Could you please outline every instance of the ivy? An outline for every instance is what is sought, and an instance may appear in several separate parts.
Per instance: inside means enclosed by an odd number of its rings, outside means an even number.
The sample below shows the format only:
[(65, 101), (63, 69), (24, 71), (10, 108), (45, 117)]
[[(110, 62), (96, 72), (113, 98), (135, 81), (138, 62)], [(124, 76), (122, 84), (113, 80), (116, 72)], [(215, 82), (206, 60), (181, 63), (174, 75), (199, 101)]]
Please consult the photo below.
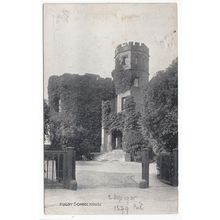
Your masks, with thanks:
[(116, 94), (123, 93), (129, 89), (132, 85), (136, 76), (136, 75), (132, 70), (118, 71), (113, 70), (112, 72), (113, 82), (115, 86)]
[(122, 131), (123, 129), (124, 118), (125, 116), (124, 112), (118, 112), (120, 113), (113, 112), (112, 108), (111, 110), (111, 105), (109, 100), (108, 100), (102, 103), (102, 122), (103, 128), (109, 130), (107, 131), (111, 131), (115, 129), (120, 130)]
[(59, 77), (57, 76), (52, 76), (49, 78), (48, 87), (48, 92), (49, 104), (51, 112), (58, 112), (59, 108), (59, 102), (58, 102), (60, 97), (59, 92)]
[(49, 112), (50, 114), (50, 109), (48, 104), (46, 100), (44, 100), (44, 107), (43, 105), (44, 109), (44, 142), (46, 139), (48, 135), (49, 137), (49, 129), (50, 117)]
[(110, 132), (114, 130), (118, 130), (122, 131), (123, 135), (122, 140), (122, 146), (124, 150), (128, 152), (132, 152), (132, 148), (136, 148), (136, 145), (140, 146), (143, 145), (143, 138), (142, 136), (140, 122), (139, 123), (140, 118), (140, 114), (135, 111), (135, 104), (134, 99), (132, 96), (128, 96), (127, 98), (126, 96), (125, 106), (125, 110), (119, 113), (111, 112), (111, 106), (110, 101), (103, 102), (102, 107), (102, 121), (104, 129), (108, 130)]
[[(125, 104), (125, 110), (119, 113), (114, 112), (111, 108), (111, 99), (115, 98), (116, 94), (124, 92), (130, 88), (136, 76), (131, 70), (112, 72), (113, 80), (109, 79), (102, 79), (99, 75), (87, 74), (81, 76), (77, 74), (64, 74), (61, 76), (50, 76), (48, 87), (49, 109), (45, 104), (45, 118), (49, 124), (49, 128), (45, 126), (45, 132), (49, 131), (52, 145), (56, 147), (62, 146), (63, 144), (75, 147), (79, 155), (94, 151), (98, 151), (101, 144), (101, 126), (109, 132), (116, 130), (120, 130), (123, 134), (122, 140), (124, 149), (128, 152), (132, 152), (138, 150), (144, 146), (151, 146), (156, 154), (162, 149), (170, 151), (178, 146), (178, 133), (177, 118), (178, 114), (177, 101), (177, 92), (178, 88), (177, 83), (178, 62), (176, 58), (166, 70), (158, 72), (156, 76), (151, 79), (145, 91), (144, 108), (142, 115), (135, 111), (135, 103), (133, 97), (127, 96)], [(59, 103), (61, 99), (61, 112), (59, 112)]]
[[(108, 78), (104, 79), (98, 75), (90, 74), (81, 75), (75, 74), (62, 74), (64, 75), (50, 77), (48, 87), (48, 93), (50, 108), (50, 130), (51, 142), (53, 146), (60, 147), (63, 145), (76, 147), (78, 156), (87, 154), (92, 151), (98, 151), (101, 144), (101, 114), (102, 109), (101, 106), (102, 100), (108, 100), (115, 96), (115, 93), (112, 80)], [(61, 104), (61, 112), (59, 112), (59, 101)]]
[(145, 141), (149, 142), (153, 149), (155, 154), (158, 155), (160, 151), (164, 151), (163, 150), (171, 152), (173, 149), (178, 147), (178, 121), (177, 123), (178, 115), (178, 82), (177, 78), (178, 70), (178, 61), (176, 58), (167, 69), (163, 71), (159, 71), (156, 76), (151, 79), (145, 93), (145, 105), (143, 114), (141, 122), (142, 131)]

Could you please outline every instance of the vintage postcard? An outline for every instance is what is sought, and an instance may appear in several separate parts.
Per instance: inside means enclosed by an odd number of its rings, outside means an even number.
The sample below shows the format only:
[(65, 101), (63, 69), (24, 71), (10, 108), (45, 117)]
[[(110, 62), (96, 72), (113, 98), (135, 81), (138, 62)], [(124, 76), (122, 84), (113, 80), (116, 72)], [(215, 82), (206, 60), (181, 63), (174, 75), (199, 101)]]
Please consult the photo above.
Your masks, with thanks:
[(178, 214), (178, 82), (177, 3), (154, 3), (94, 4), (43, 4), (43, 37), (44, 77), (44, 213), (49, 215), (108, 214), (118, 215), (135, 214)]

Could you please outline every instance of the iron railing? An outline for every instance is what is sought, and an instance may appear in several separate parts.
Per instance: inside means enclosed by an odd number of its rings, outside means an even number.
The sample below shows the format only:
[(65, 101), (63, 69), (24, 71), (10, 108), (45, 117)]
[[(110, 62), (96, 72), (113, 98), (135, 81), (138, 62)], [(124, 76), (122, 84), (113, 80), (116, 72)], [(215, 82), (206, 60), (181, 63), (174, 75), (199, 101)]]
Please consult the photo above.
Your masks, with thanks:
[(67, 148), (63, 150), (45, 149), (44, 152), (44, 183), (46, 188), (58, 188), (56, 187), (69, 188), (76, 189), (76, 182), (74, 182), (75, 186), (73, 188), (72, 186), (73, 182), (71, 181), (75, 181), (75, 151), (71, 148)]

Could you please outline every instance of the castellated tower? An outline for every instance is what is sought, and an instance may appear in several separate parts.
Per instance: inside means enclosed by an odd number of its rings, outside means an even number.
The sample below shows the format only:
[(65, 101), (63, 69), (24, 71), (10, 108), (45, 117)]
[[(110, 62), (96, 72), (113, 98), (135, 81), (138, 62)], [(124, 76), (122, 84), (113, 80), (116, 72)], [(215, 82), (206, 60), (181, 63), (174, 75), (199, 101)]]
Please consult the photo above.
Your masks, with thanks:
[(125, 150), (126, 146), (127, 146), (125, 137), (128, 136), (129, 131), (125, 127), (125, 121), (128, 117), (128, 108), (126, 108), (126, 104), (132, 99), (134, 103), (134, 111), (142, 113), (142, 109), (144, 102), (144, 90), (149, 80), (149, 49), (145, 44), (141, 43), (134, 42), (131, 42), (118, 45), (115, 51), (115, 67), (112, 73), (113, 81), (115, 89), (116, 95), (113, 99), (106, 101), (102, 103), (102, 139), (101, 152), (106, 152), (111, 151), (117, 149)]
[(124, 107), (125, 101), (125, 97), (132, 95), (136, 104), (136, 110), (139, 111), (141, 110), (141, 106), (143, 103), (143, 91), (145, 87), (149, 80), (149, 49), (142, 43), (132, 42), (121, 44), (115, 49), (115, 68), (112, 72), (112, 76), (114, 81), (117, 97), (117, 112), (122, 112)]

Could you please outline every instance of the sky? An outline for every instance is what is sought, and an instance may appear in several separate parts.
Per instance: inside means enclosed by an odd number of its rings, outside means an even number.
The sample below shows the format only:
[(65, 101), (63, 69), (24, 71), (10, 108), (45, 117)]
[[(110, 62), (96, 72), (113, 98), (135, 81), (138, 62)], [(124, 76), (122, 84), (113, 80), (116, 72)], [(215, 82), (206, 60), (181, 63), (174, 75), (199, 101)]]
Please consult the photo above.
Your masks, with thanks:
[(144, 43), (149, 49), (150, 58), (149, 59), (149, 67), (150, 79), (158, 71), (166, 68), (178, 54), (177, 49), (177, 7), (175, 3), (155, 4), (139, 4), (134, 4), (44, 4), (44, 97), (47, 98), (47, 90), (48, 80), (51, 75), (60, 75), (67, 73), (83, 74), (88, 73), (98, 74), (102, 77), (111, 77), (111, 73), (114, 68), (114, 52), (116, 47), (122, 43), (131, 41)]

